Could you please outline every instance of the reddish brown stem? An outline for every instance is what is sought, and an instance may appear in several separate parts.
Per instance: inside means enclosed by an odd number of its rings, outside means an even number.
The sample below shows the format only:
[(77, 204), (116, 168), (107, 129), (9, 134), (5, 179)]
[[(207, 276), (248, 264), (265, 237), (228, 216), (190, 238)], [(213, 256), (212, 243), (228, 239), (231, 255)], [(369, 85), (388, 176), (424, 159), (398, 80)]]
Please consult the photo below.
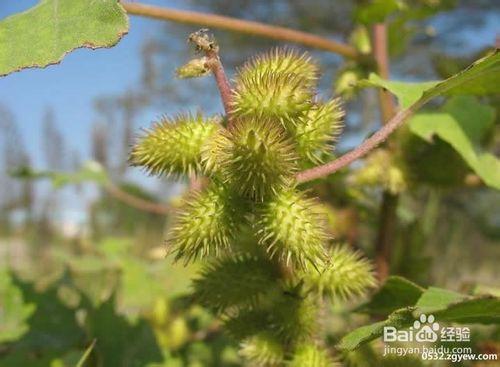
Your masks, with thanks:
[[(389, 62), (387, 38), (387, 29), (385, 24), (375, 24), (373, 28), (373, 56), (377, 63), (378, 72), (381, 77), (385, 79), (389, 79)], [(381, 119), (383, 124), (387, 123), (395, 114), (396, 108), (392, 95), (387, 91), (381, 88), (378, 92), (379, 96), (380, 105)]]
[(299, 173), (296, 178), (299, 183), (307, 182), (319, 178), (327, 176), (349, 165), (349, 164), (365, 155), (381, 143), (386, 140), (389, 135), (400, 126), (417, 110), (428, 101), (426, 100), (421, 100), (409, 108), (401, 111), (394, 116), (389, 122), (380, 128), (377, 132), (367, 139), (359, 146), (353, 150), (330, 162), (320, 166), (317, 166)]
[[(390, 269), (391, 250), (396, 237), (397, 225), (397, 217), (398, 195), (385, 191), (382, 196), (376, 242), (375, 246), (377, 273), (379, 280), (382, 281), (389, 275)], [(389, 59), (387, 29), (386, 24), (381, 23), (373, 25), (373, 56), (376, 61), (379, 74), (383, 79), (389, 79), (389, 67), (390, 63)], [(387, 124), (396, 112), (395, 102), (392, 96), (389, 92), (383, 89), (379, 89), (378, 93), (379, 97), (381, 120), (381, 124)], [(389, 145), (389, 149), (395, 146)]]
[(232, 92), (231, 87), (225, 73), (222, 63), (217, 51), (208, 51), (207, 54), (209, 66), (215, 78), (219, 91), (225, 112), (228, 119), (228, 127), (230, 124), (230, 116), (231, 106)]
[(308, 33), (294, 30), (283, 27), (269, 25), (257, 22), (238, 19), (219, 15), (180, 10), (168, 8), (151, 6), (137, 3), (125, 2), (122, 5), (128, 13), (136, 15), (188, 24), (192, 24), (227, 30), (246, 34), (301, 44), (306, 46), (336, 53), (345, 57), (357, 59), (363, 57), (355, 48), (349, 45)]
[(230, 117), (232, 93), (231, 87), (227, 78), (221, 61), (219, 55), (219, 48), (214, 38), (207, 33), (208, 29), (202, 29), (189, 35), (188, 40), (196, 46), (196, 50), (204, 52), (207, 60), (206, 65), (214, 75), (228, 121), (228, 125), (230, 125)]
[(381, 203), (380, 209), (378, 230), (375, 245), (375, 261), (377, 272), (377, 276), (380, 281), (383, 281), (389, 274), (390, 269), (389, 268), (392, 247), (397, 227), (397, 215), (398, 195), (395, 195), (388, 192), (384, 192)]

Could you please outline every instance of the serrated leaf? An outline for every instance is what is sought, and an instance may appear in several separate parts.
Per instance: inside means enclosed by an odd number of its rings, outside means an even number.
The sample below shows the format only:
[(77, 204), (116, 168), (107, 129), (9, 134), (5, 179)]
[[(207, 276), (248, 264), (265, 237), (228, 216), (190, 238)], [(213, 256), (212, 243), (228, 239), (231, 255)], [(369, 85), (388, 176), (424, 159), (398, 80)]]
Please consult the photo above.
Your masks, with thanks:
[(427, 314), (432, 313), (438, 321), (447, 321), (461, 323), (470, 323), (495, 324), (500, 322), (500, 298), (488, 295), (472, 297), (440, 288), (430, 287), (422, 296), (419, 300), (416, 305), (418, 312)]
[[(421, 295), (416, 304), (401, 308), (391, 313), (385, 321), (381, 321), (355, 329), (341, 339), (337, 347), (350, 351), (381, 336), (386, 326), (392, 326), (400, 330), (409, 327), (420, 314), (432, 314), (439, 321), (444, 321), (462, 323), (498, 324), (500, 320), (500, 298), (488, 295), (472, 297), (444, 289), (431, 287), (422, 293), (422, 288), (403, 278), (392, 276), (375, 296), (394, 294), (397, 298), (404, 293), (416, 295), (419, 290)], [(382, 310), (386, 303), (382, 302)], [(397, 291), (404, 288), (404, 292)]]
[(500, 322), (500, 300), (498, 297), (490, 296), (482, 296), (462, 301), (448, 306), (446, 310), (435, 312), (435, 315), (438, 319), (453, 322), (468, 324), (469, 323), (492, 324), (498, 325)]
[(371, 300), (358, 308), (357, 311), (375, 315), (386, 315), (398, 309), (414, 305), (418, 301), (424, 290), (423, 288), (405, 278), (397, 276), (390, 276), (378, 291), (373, 295)]
[(440, 309), (444, 308), (451, 303), (459, 301), (465, 298), (465, 296), (459, 293), (452, 291), (435, 287), (429, 287), (422, 295), (416, 304), (421, 312), (433, 312)]
[(406, 82), (384, 80), (374, 73), (370, 74), (369, 79), (360, 82), (358, 86), (371, 87), (379, 87), (384, 88), (396, 95), (402, 107), (406, 108), (417, 102), (420, 102), (419, 107), (431, 99), (440, 95), (449, 95), (466, 94), (477, 95), (496, 94), (500, 93), (500, 49), (496, 49), (486, 56), (478, 60), (460, 72), (445, 80), (441, 81), (433, 81), (412, 83)]
[(431, 99), (435, 96), (443, 94), (452, 95), (462, 94), (471, 95), (481, 95), (496, 94), (500, 93), (500, 48), (496, 49), (482, 58), (474, 62), (463, 70), (449, 78), (439, 83), (433, 88), (424, 92), (424, 97), (428, 95)]
[(433, 136), (437, 136), (451, 145), (461, 156), (464, 160), (482, 179), (486, 184), (500, 190), (500, 160), (496, 158), (493, 154), (478, 151), (474, 146), (491, 126), (494, 120), (494, 109), (488, 106), (484, 106), (480, 104), (475, 100), (467, 97), (455, 97), (448, 102), (442, 109), (443, 112), (433, 113), (423, 113), (415, 115), (409, 122), (410, 131), (428, 141), (433, 141)]
[(414, 320), (412, 314), (413, 308), (403, 308), (392, 313), (387, 320), (378, 322), (355, 329), (342, 338), (338, 345), (339, 348), (349, 351), (353, 350), (363, 344), (373, 340), (382, 335), (384, 327), (391, 326), (402, 329), (410, 325)]
[(31, 67), (43, 67), (60, 62), (67, 53), (77, 48), (85, 47), (94, 49), (114, 46), (128, 30), (128, 18), (123, 8), (117, 0), (75, 0), (71, 1), (49, 0), (41, 0), (37, 5), (24, 12), (8, 17), (0, 22), (0, 76)]
[(342, 349), (350, 351), (355, 349), (366, 342), (370, 341), (378, 337), (380, 332), (385, 325), (385, 321), (381, 321), (373, 324), (368, 325), (360, 327), (352, 331), (342, 338), (338, 346), (341, 350)]

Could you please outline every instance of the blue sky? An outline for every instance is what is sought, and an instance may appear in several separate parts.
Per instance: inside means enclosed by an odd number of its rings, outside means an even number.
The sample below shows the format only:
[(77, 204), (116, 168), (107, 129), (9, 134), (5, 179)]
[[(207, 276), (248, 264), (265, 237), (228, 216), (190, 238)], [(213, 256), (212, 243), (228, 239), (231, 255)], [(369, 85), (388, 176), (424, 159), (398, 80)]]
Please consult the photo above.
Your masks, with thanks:
[[(41, 119), (48, 106), (54, 109), (58, 126), (64, 135), (69, 138), (71, 145), (85, 156), (89, 155), (88, 137), (91, 126), (93, 110), (92, 105), (93, 99), (100, 95), (117, 94), (127, 89), (139, 78), (140, 68), (139, 52), (142, 40), (160, 30), (161, 23), (132, 16), (130, 31), (117, 46), (110, 49), (91, 50), (87, 49), (79, 49), (66, 56), (60, 64), (42, 69), (29, 69), (0, 78), (0, 100), (13, 112), (26, 144), (34, 155), (35, 164), (40, 164), (40, 138)], [(29, 0), (1, 2), (0, 9), (0, 18), (21, 11), (34, 5), (37, 1)], [(156, 1), (163, 4), (167, 2)]]
[[(141, 70), (140, 50), (143, 41), (162, 32), (163, 22), (138, 17), (130, 17), (130, 32), (114, 48), (96, 50), (80, 49), (73, 52), (64, 58), (61, 64), (42, 69), (29, 69), (0, 78), (0, 102), (6, 106), (13, 112), (25, 144), (29, 149), (35, 167), (43, 167), (41, 136), (42, 118), (47, 108), (53, 107), (57, 124), (71, 148), (79, 151), (84, 160), (90, 156), (89, 138), (94, 118), (93, 101), (97, 96), (119, 94), (124, 92), (138, 82)], [(469, 53), (486, 45), (491, 45), (499, 30), (498, 26), (500, 17), (498, 13), (490, 12), (487, 16), (485, 26), (480, 29), (461, 31), (460, 39), (466, 41), (461, 50)], [(26, 0), (10, 1), (0, 0), (0, 19), (27, 9), (36, 4), (37, 0)], [(170, 0), (145, 0), (145, 3), (189, 9), (189, 2)], [(446, 23), (446, 17), (453, 16), (448, 13), (434, 18), (430, 23), (438, 32)], [(166, 112), (154, 106), (148, 111), (146, 120)], [(153, 184), (154, 180), (140, 179)], [(169, 65), (172, 73), (176, 65)], [(146, 121), (142, 126), (148, 125)]]
[[(78, 151), (84, 160), (90, 158), (90, 134), (94, 117), (93, 102), (97, 96), (121, 94), (139, 80), (141, 70), (140, 49), (143, 41), (160, 32), (163, 26), (162, 22), (136, 17), (130, 17), (130, 31), (115, 47), (108, 49), (79, 49), (68, 54), (59, 65), (50, 66), (44, 69), (28, 69), (0, 78), (0, 101), (13, 113), (24, 143), (28, 148), (33, 164), (36, 168), (44, 168), (44, 161), (42, 150), (42, 119), (48, 107), (54, 110), (57, 126), (66, 139), (67, 144), (74, 150)], [(70, 190), (63, 190), (62, 197), (64, 204), (64, 211), (58, 215), (77, 222), (81, 220), (87, 202)], [(36, 4), (35, 0), (6, 1), (0, 0), (0, 19), (27, 9)], [(151, 4), (177, 7), (176, 1), (147, 0)], [(37, 184), (37, 194), (43, 194), (48, 188), (48, 184)], [(151, 186), (155, 185), (156, 180), (140, 177), (141, 181)], [(152, 108), (149, 112), (152, 117), (166, 112)], [(85, 197), (93, 196), (94, 190), (86, 191)], [(138, 171), (135, 176), (140, 176)]]

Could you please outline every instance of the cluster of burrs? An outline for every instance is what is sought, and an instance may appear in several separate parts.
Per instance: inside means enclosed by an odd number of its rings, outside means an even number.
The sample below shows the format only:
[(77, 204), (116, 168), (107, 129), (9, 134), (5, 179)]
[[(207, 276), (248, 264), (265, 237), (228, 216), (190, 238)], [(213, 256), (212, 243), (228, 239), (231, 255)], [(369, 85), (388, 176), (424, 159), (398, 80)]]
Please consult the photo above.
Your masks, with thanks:
[(245, 64), (235, 76), (228, 116), (205, 118), (200, 115), (186, 114), (160, 120), (139, 139), (131, 154), (132, 164), (145, 167), (153, 175), (204, 176), (206, 183), (202, 189), (189, 192), (176, 216), (167, 238), (170, 253), (186, 262), (202, 259), (208, 263), (194, 282), (195, 295), (201, 303), (222, 315), (227, 330), (241, 341), (241, 354), (252, 363), (261, 366), (332, 366), (333, 362), (327, 350), (315, 342), (319, 330), (316, 325), (319, 298), (344, 299), (363, 294), (374, 282), (371, 264), (346, 246), (333, 245), (328, 234), (324, 209), (319, 202), (297, 188), (296, 173), (302, 168), (319, 163), (332, 154), (334, 144), (341, 129), (344, 112), (338, 99), (323, 101), (317, 98), (318, 65), (305, 54), (301, 55), (291, 50), (276, 49)]

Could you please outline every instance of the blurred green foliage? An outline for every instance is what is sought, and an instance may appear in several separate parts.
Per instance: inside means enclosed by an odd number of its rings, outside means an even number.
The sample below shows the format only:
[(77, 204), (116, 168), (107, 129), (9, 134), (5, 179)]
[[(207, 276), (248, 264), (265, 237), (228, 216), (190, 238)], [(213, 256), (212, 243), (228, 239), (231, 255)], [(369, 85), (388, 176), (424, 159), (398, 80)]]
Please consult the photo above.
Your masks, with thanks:
[(108, 237), (83, 254), (56, 247), (50, 255), (57, 264), (54, 274), (46, 275), (23, 271), (19, 276), (3, 267), (0, 287), (2, 316), (0, 366), (74, 366), (94, 339), (95, 343), (84, 365), (113, 366), (175, 366), (236, 365), (238, 359), (234, 347), (217, 329), (211, 334), (205, 334), (205, 329), (215, 322), (212, 316), (194, 303), (190, 296), (189, 278), (196, 268), (173, 264), (167, 259), (146, 259), (133, 253), (130, 240)]

